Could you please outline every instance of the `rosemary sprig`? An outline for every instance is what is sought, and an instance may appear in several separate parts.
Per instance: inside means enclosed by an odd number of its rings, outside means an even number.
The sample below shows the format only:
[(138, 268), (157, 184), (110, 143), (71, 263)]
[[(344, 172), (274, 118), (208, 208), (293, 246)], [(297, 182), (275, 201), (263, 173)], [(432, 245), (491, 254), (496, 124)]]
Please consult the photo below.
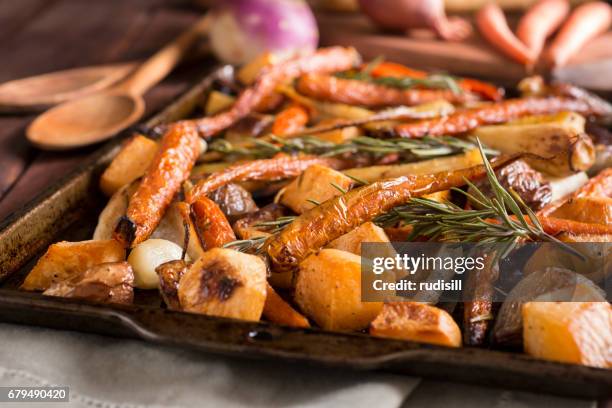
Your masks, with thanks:
[[(301, 153), (324, 156), (335, 156), (347, 153), (364, 153), (379, 156), (391, 153), (399, 153), (407, 156), (405, 160), (418, 160), (450, 155), (475, 148), (477, 146), (469, 141), (451, 137), (426, 137), (419, 139), (407, 139), (403, 138), (389, 139), (383, 139), (361, 136), (344, 143), (337, 144), (310, 136), (286, 139), (271, 135), (271, 142), (256, 139), (252, 139), (252, 147), (236, 146), (224, 139), (218, 139), (209, 145), (209, 151), (215, 151), (228, 156), (253, 156), (257, 158), (269, 158), (281, 152), (292, 154)], [(484, 151), (490, 155), (496, 155), (496, 151), (488, 149)]]
[(477, 140), (486, 170), (486, 174), (493, 191), (493, 197), (487, 197), (471, 181), (465, 180), (471, 192), (456, 188), (452, 190), (466, 196), (469, 200), (478, 205), (479, 209), (466, 210), (450, 202), (441, 203), (424, 198), (413, 198), (407, 204), (396, 207), (389, 212), (376, 218), (375, 222), (383, 226), (395, 225), (399, 222), (414, 226), (408, 240), (412, 240), (417, 237), (424, 237), (431, 241), (497, 243), (506, 244), (502, 254), (502, 258), (515, 247), (518, 242), (525, 239), (561, 243), (557, 239), (545, 232), (535, 214), (513, 190), (508, 191), (500, 183), (482, 148), (481, 142)]
[[(265, 242), (268, 238), (268, 234), (263, 236), (242, 240), (237, 240), (227, 243), (222, 247), (227, 248), (231, 248), (241, 252), (246, 252), (258, 254), (263, 251)], [(271, 221), (262, 222), (252, 225), (255, 227), (263, 227), (262, 232), (266, 232), (272, 235), (274, 235), (280, 232), (288, 225), (295, 220), (296, 216), (283, 216)]]

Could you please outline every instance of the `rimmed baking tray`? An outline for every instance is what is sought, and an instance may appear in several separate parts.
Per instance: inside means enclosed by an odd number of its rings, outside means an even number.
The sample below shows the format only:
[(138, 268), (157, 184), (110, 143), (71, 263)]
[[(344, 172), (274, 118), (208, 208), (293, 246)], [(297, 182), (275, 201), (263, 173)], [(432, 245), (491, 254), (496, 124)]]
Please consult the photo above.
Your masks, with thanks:
[[(452, 349), (409, 342), (376, 338), (357, 333), (336, 333), (315, 329), (296, 329), (265, 323), (255, 323), (170, 311), (162, 307), (161, 299), (153, 293), (138, 292), (133, 306), (98, 304), (19, 291), (17, 287), (38, 256), (53, 242), (61, 239), (80, 240), (90, 238), (100, 210), (107, 200), (98, 190), (99, 173), (119, 150), (121, 138), (104, 146), (78, 169), (42, 193), (35, 200), (0, 223), (0, 321), (96, 333), (114, 336), (138, 338), (157, 343), (249, 358), (266, 358), (363, 370), (378, 370), (457, 381), (578, 397), (603, 398), (612, 396), (612, 370), (541, 361), (519, 353), (473, 348)], [(215, 79), (232, 68), (223, 67), (206, 78), (145, 125), (149, 127), (187, 117), (194, 112)]]

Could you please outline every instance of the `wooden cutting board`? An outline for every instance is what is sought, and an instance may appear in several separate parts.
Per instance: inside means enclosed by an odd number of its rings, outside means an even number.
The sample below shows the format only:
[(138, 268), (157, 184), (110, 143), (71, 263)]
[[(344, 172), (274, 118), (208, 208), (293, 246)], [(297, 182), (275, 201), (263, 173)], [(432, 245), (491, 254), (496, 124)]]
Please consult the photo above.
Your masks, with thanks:
[[(340, 45), (356, 47), (365, 58), (369, 59), (382, 55), (390, 60), (400, 62), (414, 68), (447, 72), (452, 74), (479, 77), (496, 81), (502, 85), (511, 86), (528, 74), (522, 66), (505, 57), (493, 48), (475, 31), (466, 41), (458, 43), (444, 41), (421, 35), (416, 37), (382, 32), (360, 14), (317, 14), (322, 45)], [(612, 91), (612, 31), (594, 40), (570, 61), (569, 65), (553, 73), (554, 76), (597, 91), (606, 92)]]

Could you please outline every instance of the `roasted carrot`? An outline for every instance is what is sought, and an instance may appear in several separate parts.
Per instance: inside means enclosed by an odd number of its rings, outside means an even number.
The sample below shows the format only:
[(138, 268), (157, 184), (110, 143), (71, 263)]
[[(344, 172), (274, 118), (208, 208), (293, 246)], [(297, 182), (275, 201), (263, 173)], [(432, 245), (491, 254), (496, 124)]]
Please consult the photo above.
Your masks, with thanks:
[[(381, 62), (380, 64), (376, 65), (370, 73), (372, 77), (405, 77), (419, 79), (425, 78), (429, 75), (426, 72), (412, 69), (401, 64), (390, 62)], [(474, 93), (479, 95), (485, 99), (495, 101), (501, 100), (504, 94), (503, 90), (489, 83), (469, 78), (462, 78), (457, 81), (460, 88), (465, 91)]]
[(560, 31), (546, 52), (546, 60), (549, 65), (554, 67), (565, 65), (570, 58), (593, 38), (608, 30), (612, 22), (612, 7), (604, 2), (596, 1), (584, 4), (576, 8), (562, 27)]
[(557, 218), (538, 216), (538, 218), (545, 232), (552, 235), (556, 235), (561, 233), (565, 233), (579, 235), (599, 235), (612, 234), (612, 225), (606, 225), (581, 222)]
[(308, 122), (309, 118), (308, 111), (303, 107), (297, 104), (292, 104), (277, 114), (272, 127), (272, 133), (277, 136), (281, 136), (297, 132), (303, 129)]
[(594, 177), (593, 177), (574, 194), (575, 197), (605, 197), (612, 198), (612, 168), (608, 168), (603, 170)]
[(215, 202), (204, 196), (197, 199), (191, 206), (191, 214), (193, 218), (197, 233), (200, 239), (201, 244), (205, 250), (220, 247), (229, 242), (236, 240), (234, 232), (226, 217)]
[(114, 238), (125, 246), (133, 246), (147, 239), (157, 226), (167, 208), (183, 183), (188, 177), (200, 152), (200, 143), (197, 130), (193, 125), (187, 122), (174, 124), (168, 128), (161, 141), (159, 149), (151, 163), (134, 195), (130, 198), (126, 214), (119, 222), (114, 233)]
[(221, 171), (212, 174), (208, 177), (198, 182), (187, 194), (187, 202), (192, 203), (200, 197), (202, 197), (222, 186), (235, 181), (257, 180), (274, 181), (298, 176), (304, 170), (314, 164), (320, 164), (336, 168), (341, 168), (342, 161), (333, 158), (309, 156), (298, 156), (294, 157), (282, 155), (271, 159), (256, 160), (238, 164), (229, 167)]
[(405, 105), (412, 106), (438, 100), (446, 100), (453, 103), (462, 103), (475, 99), (471, 93), (455, 93), (450, 90), (442, 89), (423, 89), (419, 88), (401, 89), (379, 84), (352, 79), (345, 79), (323, 74), (310, 74), (300, 77), (297, 84), (297, 88), (300, 93), (318, 99), (353, 105), (359, 105), (369, 107), (382, 107), (396, 105)]
[(285, 82), (304, 74), (315, 72), (333, 72), (347, 70), (360, 63), (360, 56), (353, 48), (337, 47), (330, 47), (321, 49), (311, 54), (296, 57), (285, 61), (281, 64), (271, 65), (264, 68), (253, 86), (244, 90), (230, 109), (214, 116), (188, 121), (196, 125), (202, 137), (210, 138), (232, 125), (252, 112), (265, 98), (274, 93), (275, 89), (280, 83)]
[(449, 135), (467, 132), (483, 125), (504, 123), (524, 116), (557, 113), (563, 111), (573, 111), (588, 116), (597, 116), (609, 113), (601, 111), (586, 101), (563, 97), (532, 97), (528, 98), (511, 99), (492, 104), (459, 111), (444, 117), (430, 119), (426, 119), (398, 125), (394, 128), (398, 137), (416, 138), (428, 135), (433, 136)]
[(532, 66), (535, 61), (535, 54), (515, 36), (510, 29), (506, 20), (503, 10), (496, 3), (488, 3), (476, 14), (476, 23), (483, 37), (493, 46), (506, 55), (523, 65)]
[[(392, 208), (405, 203), (412, 198), (466, 184), (466, 179), (474, 180), (485, 176), (485, 169), (483, 165), (452, 171), (445, 171), (433, 174), (404, 176), (372, 183), (359, 188), (353, 189), (342, 195), (328, 200), (316, 207), (303, 213), (290, 224), (279, 234), (273, 236), (267, 244), (267, 252), (277, 272), (291, 270), (310, 254), (342, 235)], [(491, 164), (495, 168), (506, 165), (518, 158), (517, 156), (499, 158)]]
[(537, 58), (541, 53), (547, 38), (561, 25), (569, 13), (570, 7), (568, 0), (540, 0), (527, 11), (520, 20), (516, 32), (517, 36), (527, 47), (533, 54)]
[(280, 297), (270, 284), (267, 284), (267, 293), (263, 311), (263, 316), (268, 320), (273, 323), (289, 326), (291, 327), (304, 328), (310, 327), (308, 320)]

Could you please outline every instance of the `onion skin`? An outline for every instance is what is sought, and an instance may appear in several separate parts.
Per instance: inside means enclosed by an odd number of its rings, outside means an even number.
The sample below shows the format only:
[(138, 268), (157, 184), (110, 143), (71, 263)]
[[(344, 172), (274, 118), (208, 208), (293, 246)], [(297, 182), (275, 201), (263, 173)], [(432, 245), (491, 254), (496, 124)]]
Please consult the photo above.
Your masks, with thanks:
[(214, 12), (214, 17), (210, 32), (211, 45), (216, 56), (224, 62), (234, 64), (243, 64), (267, 51), (271, 52), (314, 51), (318, 43), (318, 31), (315, 19), (309, 7), (304, 1), (290, 0), (226, 0), (221, 7)]
[(442, 39), (452, 41), (461, 41), (470, 35), (472, 30), (471, 26), (466, 20), (457, 17), (447, 18), (445, 12), (443, 0), (359, 0), (362, 11), (378, 25), (384, 28), (394, 30), (407, 30), (417, 28), (428, 28), (432, 30)]

